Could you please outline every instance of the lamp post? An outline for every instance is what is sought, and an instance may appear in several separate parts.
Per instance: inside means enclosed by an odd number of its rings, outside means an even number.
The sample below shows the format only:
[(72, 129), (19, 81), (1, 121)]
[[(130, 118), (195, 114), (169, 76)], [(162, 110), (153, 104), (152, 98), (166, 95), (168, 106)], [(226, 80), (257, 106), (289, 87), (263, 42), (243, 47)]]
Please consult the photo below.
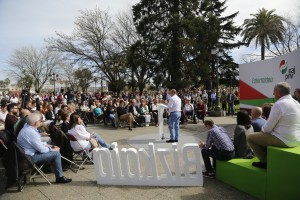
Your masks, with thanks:
[(222, 52), (219, 51), (219, 48), (214, 48), (216, 49), (212, 49), (211, 52), (212, 55), (216, 55), (216, 66), (215, 64), (216, 72), (216, 106), (215, 111), (221, 111), (220, 107), (219, 94), (219, 71), (218, 73), (219, 69), (219, 57), (222, 56)]
[(94, 80), (95, 84), (94, 90), (94, 94), (96, 94), (96, 88), (97, 78), (95, 76)]
[(54, 95), (56, 94), (56, 90), (55, 92), (56, 88), (55, 84), (58, 79), (59, 75), (54, 73), (51, 75), (51, 80), (53, 81), (54, 87)]

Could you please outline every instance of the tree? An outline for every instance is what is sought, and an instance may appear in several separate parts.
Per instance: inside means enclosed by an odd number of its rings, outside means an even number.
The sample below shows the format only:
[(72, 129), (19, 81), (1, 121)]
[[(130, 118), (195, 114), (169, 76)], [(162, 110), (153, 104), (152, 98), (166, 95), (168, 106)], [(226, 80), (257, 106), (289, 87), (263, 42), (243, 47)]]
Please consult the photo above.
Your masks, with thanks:
[[(55, 53), (46, 48), (38, 49), (31, 47), (22, 47), (24, 48), (17, 49), (13, 52), (12, 56), (9, 58), (8, 62), (10, 66), (9, 71), (12, 77), (18, 79), (22, 82), (26, 80), (32, 79), (32, 81), (34, 88), (37, 93), (41, 90), (49, 78), (49, 74), (50, 74), (61, 64), (61, 60), (59, 56)], [(31, 85), (27, 85), (27, 87), (31, 88)], [(26, 81), (26, 83), (30, 83), (30, 81)]]
[(289, 17), (285, 17), (284, 20), (284, 26), (285, 28), (283, 34), (283, 39), (273, 44), (268, 48), (267, 48), (270, 53), (270, 55), (277, 56), (292, 52), (300, 47), (300, 27)]
[(32, 76), (31, 76), (27, 74), (25, 74), (25, 75), (17, 80), (17, 86), (23, 89), (31, 90), (30, 89), (34, 81)]
[(10, 79), (8, 78), (4, 79), (6, 80), (0, 80), (0, 88), (7, 88), (8, 87), (10, 83)]
[(249, 45), (254, 39), (256, 48), (259, 44), (261, 47), (261, 60), (265, 60), (265, 49), (270, 47), (270, 44), (274, 44), (278, 42), (283, 40), (285, 28), (283, 23), (284, 19), (280, 16), (274, 13), (275, 11), (274, 9), (269, 11), (263, 8), (258, 11), (260, 12), (250, 15), (254, 17), (253, 18), (244, 20), (243, 27), (244, 28), (241, 34), (243, 37), (243, 41), (247, 43)]
[(88, 69), (86, 68), (82, 68), (84, 69), (77, 69), (74, 74), (76, 79), (78, 80), (78, 83), (81, 88), (82, 88), (82, 92), (85, 93), (87, 92), (87, 90), (90, 86), (90, 84), (94, 82), (93, 76), (92, 72)]
[[(233, 20), (239, 12), (226, 16), (221, 16), (226, 9), (225, 5), (226, 1), (214, 0), (216, 1), (206, 0), (202, 1), (196, 0), (182, 0), (152, 1), (144, 0), (133, 7), (134, 15), (134, 21), (138, 32), (143, 38), (142, 42), (149, 52), (149, 55), (156, 67), (154, 69), (157, 76), (153, 76), (157, 86), (160, 79), (164, 77), (163, 86), (179, 88), (183, 88), (195, 84), (201, 79), (206, 81), (209, 80), (208, 74), (215, 69), (210, 70), (212, 60), (220, 60), (223, 65), (228, 61), (233, 62), (229, 54), (229, 50), (241, 46), (241, 42), (234, 42), (241, 29), (233, 24)], [(211, 50), (217, 47), (224, 53), (223, 58), (212, 57)]]
[[(97, 8), (93, 10), (82, 10), (77, 18), (75, 22), (75, 28), (72, 34), (69, 36), (62, 33), (57, 33), (58, 38), (50, 38), (46, 40), (48, 43), (48, 47), (59, 52), (65, 53), (69, 59), (78, 64), (93, 68), (97, 71), (101, 71), (105, 76), (108, 81), (114, 84), (119, 80), (125, 80), (124, 69), (123, 60), (124, 54), (120, 53), (120, 49), (115, 45), (111, 37), (113, 25), (111, 18), (108, 13)], [(116, 66), (121, 68), (114, 67)]]
[(142, 42), (147, 46), (151, 58), (157, 65), (156, 73), (160, 74), (166, 72), (166, 80), (171, 80), (167, 83), (169, 87), (182, 88), (182, 82), (184, 79), (183, 69), (186, 63), (182, 55), (185, 46), (184, 41), (185, 35), (182, 23), (183, 20), (189, 18), (193, 18), (199, 15), (200, 4), (200, 0), (167, 0), (163, 1), (159, 0), (155, 0), (151, 1), (147, 0), (143, 0), (140, 2), (133, 6), (134, 22), (136, 26), (138, 33), (142, 36), (143, 40)]
[(75, 71), (76, 71), (75, 67), (70, 64), (63, 64), (61, 70), (62, 68), (62, 75), (65, 79), (66, 80), (66, 84), (69, 86), (72, 91), (78, 91), (79, 89), (79, 85), (78, 80), (75, 75)]

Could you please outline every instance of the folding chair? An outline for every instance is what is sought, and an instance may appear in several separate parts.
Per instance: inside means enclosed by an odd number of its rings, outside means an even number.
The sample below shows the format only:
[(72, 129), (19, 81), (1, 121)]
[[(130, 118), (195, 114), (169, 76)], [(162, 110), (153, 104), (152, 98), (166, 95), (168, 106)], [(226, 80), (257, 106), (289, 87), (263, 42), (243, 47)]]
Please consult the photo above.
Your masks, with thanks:
[[(80, 168), (80, 166), (71, 160), (70, 156), (72, 156), (73, 152), (73, 150), (72, 149), (72, 154), (70, 151), (71, 146), (70, 145), (68, 136), (62, 130), (58, 128), (56, 128), (54, 134), (57, 141), (59, 137), (61, 141), (58, 143), (53, 143), (56, 145), (60, 148), (61, 152), (61, 158), (65, 160), (65, 161), (70, 163), (71, 165), (68, 167), (74, 172), (72, 167), (70, 166), (74, 165)], [(72, 155), (68, 154), (69, 153), (71, 153), (71, 154)], [(68, 142), (68, 144), (65, 143)], [(66, 158), (67, 156), (68, 158)], [(70, 159), (68, 159), (69, 157)], [(63, 140), (65, 141), (62, 141)]]
[[(41, 170), (44, 165), (47, 162), (42, 163), (42, 164), (39, 168), (36, 163), (35, 164), (31, 156), (25, 154), (24, 150), (15, 142), (13, 142), (16, 148), (16, 149), (21, 157), (31, 166), (31, 173), (33, 169), (37, 171), (30, 177), (30, 181), (35, 178), (37, 174), (39, 174), (47, 181), (50, 186), (51, 184), (51, 182), (47, 179), (47, 175)], [(20, 184), (21, 183), (17, 183), (19, 184), (19, 188), (21, 187)]]
[(81, 164), (80, 164), (76, 173), (78, 173), (78, 172), (82, 167), (85, 162), (89, 160), (93, 163), (92, 156), (92, 151), (91, 153), (92, 148), (83, 148), (78, 141), (73, 135), (67, 134), (68, 139), (69, 137), (70, 142), (73, 141), (71, 142), (76, 142), (79, 144), (77, 145), (81, 147), (81, 150), (77, 151), (76, 152), (73, 148), (73, 156), (78, 156), (83, 160)]
[(1, 139), (0, 138), (0, 143), (5, 150), (9, 149), (6, 147), (5, 142)]

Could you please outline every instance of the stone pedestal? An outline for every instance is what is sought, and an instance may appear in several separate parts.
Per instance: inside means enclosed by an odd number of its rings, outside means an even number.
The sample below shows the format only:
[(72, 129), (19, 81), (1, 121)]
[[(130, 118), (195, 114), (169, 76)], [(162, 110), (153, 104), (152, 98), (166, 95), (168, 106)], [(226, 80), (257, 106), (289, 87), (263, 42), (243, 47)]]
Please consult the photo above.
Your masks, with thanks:
[(216, 111), (211, 111), (209, 112), (209, 116), (214, 117), (222, 117), (226, 116), (226, 111), (222, 111), (221, 109), (220, 111), (214, 110)]

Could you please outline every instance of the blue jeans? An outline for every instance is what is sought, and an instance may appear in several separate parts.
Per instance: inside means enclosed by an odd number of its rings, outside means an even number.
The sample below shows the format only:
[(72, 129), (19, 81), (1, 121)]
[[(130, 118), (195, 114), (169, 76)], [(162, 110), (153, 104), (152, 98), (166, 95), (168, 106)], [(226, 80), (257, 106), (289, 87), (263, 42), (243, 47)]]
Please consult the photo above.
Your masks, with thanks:
[(96, 138), (98, 142), (99, 142), (101, 146), (106, 148), (110, 148), (110, 145), (105, 142), (98, 134), (93, 133), (93, 134)]
[(232, 115), (234, 115), (234, 111), (235, 113), (234, 108), (234, 103), (232, 102), (230, 103), (228, 103), (229, 108), (228, 109), (228, 113)]
[(52, 167), (54, 171), (56, 178), (59, 178), (63, 176), (63, 172), (61, 162), (61, 156), (60, 152), (56, 151), (49, 151), (51, 152), (43, 153), (35, 153), (32, 157), (34, 162), (37, 163), (42, 163), (47, 161), (51, 161)]
[(115, 126), (114, 120), (115, 118), (115, 114), (109, 114), (109, 119), (111, 120), (112, 124), (112, 126)]
[[(181, 116), (181, 112), (179, 110), (178, 112), (174, 112), (170, 113), (169, 122), (170, 139), (171, 140), (178, 140), (179, 134), (179, 124)], [(175, 137), (174, 134), (174, 129), (175, 131)]]

